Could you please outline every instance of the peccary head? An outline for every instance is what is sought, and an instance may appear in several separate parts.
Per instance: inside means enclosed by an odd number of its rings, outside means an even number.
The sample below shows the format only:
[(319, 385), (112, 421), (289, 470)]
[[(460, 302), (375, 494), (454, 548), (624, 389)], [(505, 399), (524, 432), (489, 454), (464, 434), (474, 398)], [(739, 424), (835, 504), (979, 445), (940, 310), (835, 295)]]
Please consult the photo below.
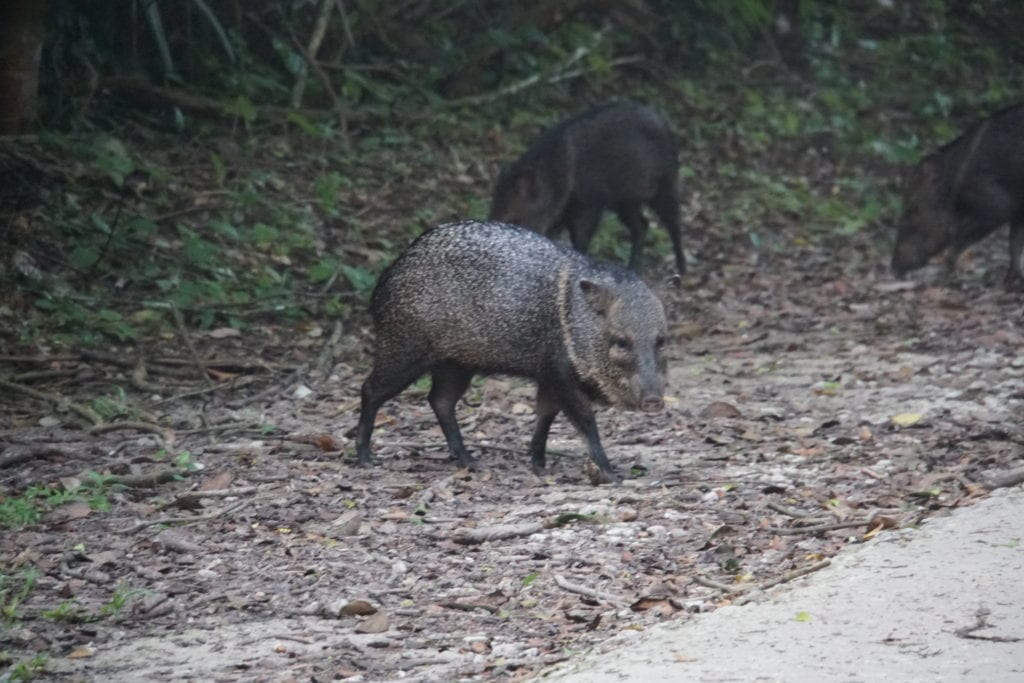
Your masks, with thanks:
[(510, 167), (502, 170), (496, 185), (491, 210), (489, 216), (490, 220), (511, 223), (543, 232), (552, 226), (559, 216), (567, 195), (560, 197), (555, 194), (558, 188), (542, 179), (535, 169)]
[(568, 307), (564, 307), (566, 290), (570, 286), (566, 272), (559, 284), (562, 312), (567, 311), (568, 320), (563, 319), (564, 343), (577, 374), (585, 381), (596, 387), (604, 399), (614, 405), (631, 410), (656, 411), (663, 409), (667, 367), (663, 352), (667, 334), (667, 325), (662, 304), (639, 278), (629, 277), (610, 284), (588, 276), (577, 280), (574, 295)]
[(956, 222), (951, 191), (942, 180), (938, 161), (933, 158), (927, 158), (913, 170), (905, 183), (903, 197), (903, 214), (901, 218), (891, 265), (895, 274), (901, 277), (907, 272), (923, 267), (928, 260), (948, 247), (952, 243), (956, 228)]

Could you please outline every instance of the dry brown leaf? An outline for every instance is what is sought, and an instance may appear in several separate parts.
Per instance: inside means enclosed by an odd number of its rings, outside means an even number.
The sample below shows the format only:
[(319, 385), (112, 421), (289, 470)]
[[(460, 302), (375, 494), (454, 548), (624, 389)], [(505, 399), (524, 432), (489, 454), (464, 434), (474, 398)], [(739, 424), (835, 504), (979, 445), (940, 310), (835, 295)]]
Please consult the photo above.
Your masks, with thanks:
[(354, 629), (356, 633), (370, 634), (383, 633), (389, 630), (390, 624), (388, 616), (383, 612), (378, 612), (369, 616), (358, 624)]

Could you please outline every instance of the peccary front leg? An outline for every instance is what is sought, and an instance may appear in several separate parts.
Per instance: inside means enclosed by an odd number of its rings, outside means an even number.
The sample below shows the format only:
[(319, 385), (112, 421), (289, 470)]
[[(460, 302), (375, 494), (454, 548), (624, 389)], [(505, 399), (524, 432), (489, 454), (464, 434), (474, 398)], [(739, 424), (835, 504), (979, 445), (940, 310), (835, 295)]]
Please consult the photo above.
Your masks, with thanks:
[(631, 241), (631, 251), (629, 261), (629, 268), (638, 273), (640, 269), (645, 238), (648, 227), (647, 221), (643, 214), (642, 205), (638, 202), (623, 202), (615, 207), (616, 212), (620, 219), (629, 229)]
[(442, 429), (452, 458), (468, 469), (475, 470), (477, 466), (475, 459), (470, 455), (464, 445), (455, 414), (455, 406), (468, 387), (473, 375), (472, 371), (456, 363), (448, 362), (434, 369), (432, 376), (432, 385), (428, 399)]
[(574, 387), (569, 383), (559, 385), (558, 395), (561, 409), (584, 438), (587, 444), (590, 457), (592, 461), (601, 471), (609, 482), (621, 484), (622, 480), (610, 463), (602, 447), (594, 413), (589, 401)]
[(1007, 290), (1024, 289), (1024, 218), (1018, 221), (1011, 224), (1010, 229), (1010, 262), (1004, 283)]
[(543, 475), (546, 470), (546, 443), (552, 423), (560, 410), (556, 394), (553, 388), (539, 381), (536, 402), (536, 411), (537, 421), (529, 449), (532, 469), (537, 475)]
[(382, 404), (402, 391), (427, 370), (415, 355), (402, 360), (387, 357), (382, 354), (361, 388), (361, 407), (356, 440), (358, 461), (360, 466), (370, 466), (373, 460), (369, 444), (373, 432), (376, 414)]

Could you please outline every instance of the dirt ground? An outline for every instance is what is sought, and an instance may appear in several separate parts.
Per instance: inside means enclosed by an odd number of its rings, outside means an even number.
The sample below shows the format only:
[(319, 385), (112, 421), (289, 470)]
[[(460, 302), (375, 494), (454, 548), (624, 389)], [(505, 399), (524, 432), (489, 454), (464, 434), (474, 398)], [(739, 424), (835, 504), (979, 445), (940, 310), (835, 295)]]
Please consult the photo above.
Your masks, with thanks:
[[(497, 377), (475, 384), (459, 412), (464, 434), (486, 471), (461, 472), (449, 460), (423, 390), (411, 389), (382, 410), (374, 442), (379, 467), (358, 470), (349, 456), (359, 385), (368, 365), (365, 329), (271, 330), (240, 336), (196, 336), (197, 352), (216, 385), (164, 375), (162, 390), (131, 392), (146, 411), (137, 419), (165, 426), (163, 435), (126, 429), (90, 434), (44, 400), (7, 393), (0, 400), (0, 481), (8, 494), (45, 482), (74, 487), (91, 470), (121, 475), (131, 486), (110, 488), (108, 512), (75, 501), (56, 508), (40, 523), (0, 535), (0, 564), (37, 569), (41, 576), (0, 646), (17, 656), (50, 652), (46, 676), (55, 680), (352, 680), (381, 681), (524, 680), (621, 632), (756, 597), (756, 589), (816, 568), (851, 544), (976, 500), (990, 490), (993, 474), (1019, 466), (1024, 458), (1024, 296), (998, 287), (1007, 258), (1003, 233), (965, 257), (958, 285), (939, 285), (935, 267), (898, 282), (885, 272), (886, 256), (866, 237), (797, 253), (754, 256), (741, 245), (703, 244), (683, 290), (665, 292), (672, 323), (668, 409), (657, 416), (606, 411), (598, 419), (610, 459), (629, 477), (621, 487), (590, 485), (583, 444), (562, 420), (552, 429), (551, 477), (531, 475), (525, 450), (532, 423), (532, 386), (522, 381)], [(114, 356), (3, 359), (5, 376), (44, 368), (73, 372), (32, 384), (42, 391), (69, 395), (128, 383), (127, 350), (113, 349)], [(59, 619), (43, 614), (66, 600), (100, 619)], [(173, 455), (193, 465), (185, 476), (152, 479)], [(164, 354), (187, 359), (177, 368), (187, 376), (188, 354), (169, 340), (167, 349), (146, 351), (154, 369)], [(102, 612), (116, 594), (119, 608)]]

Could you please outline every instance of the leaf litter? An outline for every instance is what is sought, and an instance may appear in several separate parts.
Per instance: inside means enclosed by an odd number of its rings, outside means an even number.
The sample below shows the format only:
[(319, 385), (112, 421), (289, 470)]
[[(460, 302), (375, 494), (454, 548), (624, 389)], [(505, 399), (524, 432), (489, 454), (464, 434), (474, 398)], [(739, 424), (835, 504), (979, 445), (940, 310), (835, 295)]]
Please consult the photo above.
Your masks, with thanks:
[[(245, 391), (158, 403), (151, 410), (197, 467), (149, 486), (110, 490), (108, 512), (69, 502), (35, 524), (3, 533), (0, 544), (3, 566), (35, 569), (43, 578), (21, 605), (22, 625), (3, 636), (5, 650), (56, 652), (50, 668), (65, 675), (114, 681), (199, 679), (520, 680), (620, 634), (756, 598), (758, 591), (818, 569), (846, 546), (918, 524), (930, 515), (971, 503), (1024, 458), (1019, 416), (1024, 410), (1024, 301), (990, 286), (973, 270), (958, 288), (894, 283), (884, 271), (884, 255), (851, 265), (807, 249), (755, 264), (739, 255), (702, 265), (708, 276), (666, 296), (674, 323), (668, 408), (659, 415), (603, 411), (599, 422), (611, 460), (629, 476), (621, 487), (591, 485), (583, 443), (563, 420), (551, 430), (551, 475), (537, 477), (528, 466), (532, 386), (516, 379), (494, 378), (476, 383), (458, 410), (464, 436), (486, 470), (470, 473), (451, 464), (423, 389), (412, 389), (382, 409), (374, 444), (379, 467), (361, 470), (336, 450), (349, 451), (367, 357), (352, 354), (248, 404)], [(55, 453), (5, 467), (5, 490), (17, 493), (33, 483), (72, 480), (88, 469), (135, 476), (157, 467), (167, 442), (152, 433), (84, 433), (42, 402), (6, 400), (5, 450), (50, 448)], [(321, 353), (319, 348), (281, 346), (286, 329), (211, 336), (196, 341), (201, 357), (262, 354), (295, 366)], [(95, 621), (53, 620), (42, 614), (65, 599), (96, 615), (123, 586), (124, 606)]]

